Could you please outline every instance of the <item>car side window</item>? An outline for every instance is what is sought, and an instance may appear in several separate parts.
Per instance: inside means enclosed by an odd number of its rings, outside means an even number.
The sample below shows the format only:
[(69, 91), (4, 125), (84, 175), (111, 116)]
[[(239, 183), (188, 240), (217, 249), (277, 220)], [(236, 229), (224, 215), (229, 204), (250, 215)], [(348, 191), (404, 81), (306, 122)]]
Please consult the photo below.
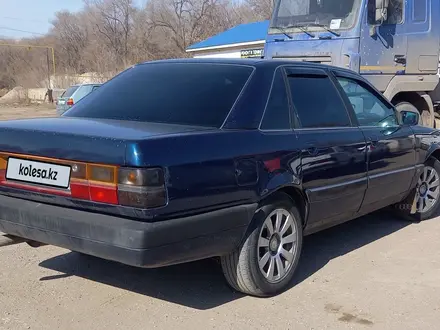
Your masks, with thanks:
[(267, 104), (263, 119), (261, 125), (261, 130), (284, 130), (291, 129), (290, 118), (290, 111), (289, 107), (288, 96), (285, 83), (281, 69), (277, 69), (275, 74), (274, 79), (269, 98)]
[(391, 105), (385, 103), (371, 91), (361, 85), (361, 83), (355, 80), (347, 78), (337, 77), (338, 81), (348, 98), (354, 110), (360, 126), (382, 126), (380, 127), (395, 126), (399, 125), (394, 110)]
[(337, 90), (331, 80), (326, 74), (318, 75), (312, 75), (288, 74), (288, 80), (293, 104), (299, 121), (302, 128), (320, 128), (343, 127), (347, 127), (351, 126), (351, 122), (345, 106)]

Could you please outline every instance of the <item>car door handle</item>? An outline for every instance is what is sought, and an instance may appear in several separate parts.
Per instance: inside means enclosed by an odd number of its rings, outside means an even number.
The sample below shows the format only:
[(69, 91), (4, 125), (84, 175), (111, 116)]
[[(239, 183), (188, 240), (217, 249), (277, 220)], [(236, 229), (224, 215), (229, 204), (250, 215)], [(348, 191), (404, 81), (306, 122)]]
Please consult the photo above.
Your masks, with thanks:
[(379, 140), (379, 138), (375, 136), (373, 136), (369, 137), (369, 139), (370, 145), (375, 146), (378, 144)]

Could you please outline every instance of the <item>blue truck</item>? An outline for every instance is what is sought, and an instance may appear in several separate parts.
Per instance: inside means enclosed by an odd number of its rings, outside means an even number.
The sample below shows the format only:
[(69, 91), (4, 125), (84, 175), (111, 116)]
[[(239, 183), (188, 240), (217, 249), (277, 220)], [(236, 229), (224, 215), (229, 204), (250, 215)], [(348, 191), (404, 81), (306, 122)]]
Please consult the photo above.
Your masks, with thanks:
[(440, 128), (440, 116), (437, 110), (440, 104), (439, 71), (440, 21), (440, 4), (438, 0), (275, 0), (273, 14), (267, 36), (264, 52), (264, 58), (322, 63), (351, 69), (365, 77), (394, 104), (397, 110), (418, 111), (420, 115), (420, 125)]

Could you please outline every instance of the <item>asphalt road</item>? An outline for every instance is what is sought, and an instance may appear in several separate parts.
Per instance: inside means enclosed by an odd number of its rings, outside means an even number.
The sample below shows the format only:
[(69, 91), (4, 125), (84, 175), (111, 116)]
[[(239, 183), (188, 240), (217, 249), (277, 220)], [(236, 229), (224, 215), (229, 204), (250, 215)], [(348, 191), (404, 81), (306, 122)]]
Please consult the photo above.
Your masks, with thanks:
[[(0, 248), (0, 329), (173, 329), (387, 329), (440, 329), (440, 218), (412, 225), (382, 211), (306, 238), (300, 266), (290, 289), (277, 297), (266, 299), (253, 298), (233, 292), (225, 283), (219, 266), (214, 259), (154, 270), (133, 268), (49, 246), (34, 249), (24, 244)], [(29, 108), (0, 109), (0, 118), (17, 117), (17, 112), (29, 117), (35, 116)], [(38, 115), (51, 113), (40, 107)]]

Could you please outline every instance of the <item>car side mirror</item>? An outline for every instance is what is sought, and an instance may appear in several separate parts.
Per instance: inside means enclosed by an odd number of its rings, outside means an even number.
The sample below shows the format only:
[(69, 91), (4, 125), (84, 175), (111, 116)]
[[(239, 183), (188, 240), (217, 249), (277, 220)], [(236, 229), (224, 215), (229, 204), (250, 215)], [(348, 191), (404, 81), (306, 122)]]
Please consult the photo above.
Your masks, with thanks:
[(400, 120), (402, 125), (407, 126), (414, 126), (419, 124), (420, 114), (412, 111), (400, 111)]

